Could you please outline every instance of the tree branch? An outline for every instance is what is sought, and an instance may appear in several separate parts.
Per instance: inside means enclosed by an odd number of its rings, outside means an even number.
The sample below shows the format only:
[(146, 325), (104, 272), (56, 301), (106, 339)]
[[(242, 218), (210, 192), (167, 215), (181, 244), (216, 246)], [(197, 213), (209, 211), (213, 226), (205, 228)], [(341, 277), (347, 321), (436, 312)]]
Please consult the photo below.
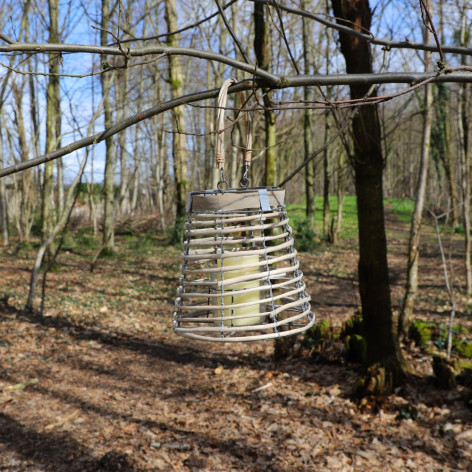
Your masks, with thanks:
[[(275, 89), (280, 89), (303, 86), (324, 86), (362, 84), (366, 85), (392, 83), (418, 83), (424, 81), (433, 82), (465, 82), (472, 83), (472, 72), (452, 72), (447, 74), (447, 70), (441, 74), (411, 73), (352, 74), (302, 76), (288, 77), (277, 79), (277, 83), (271, 86)], [(0, 178), (9, 175), (31, 168), (64, 156), (84, 147), (98, 143), (139, 122), (179, 106), (217, 97), (220, 89), (214, 89), (185, 95), (179, 98), (162, 103), (130, 117), (97, 134), (74, 142), (53, 152), (11, 166), (0, 170)], [(245, 80), (229, 88), (228, 93), (233, 93), (245, 90), (253, 90), (255, 83), (251, 80)], [(259, 80), (255, 84), (261, 88), (265, 83)], [(364, 105), (371, 105), (368, 101)], [(356, 106), (363, 105), (357, 102)]]
[[(211, 52), (203, 51), (191, 48), (187, 48), (160, 46), (151, 46), (153, 47), (134, 48), (127, 50), (128, 57), (139, 57), (156, 54), (181, 55), (220, 62), (232, 67), (243, 71), (260, 78), (264, 79), (270, 84), (275, 84), (280, 80), (278, 76), (271, 74), (252, 65), (224, 56), (226, 55)], [(123, 55), (122, 49), (115, 47), (92, 45), (49, 43), (17, 43), (19, 42), (7, 45), (0, 45), (0, 53), (16, 52), (53, 53), (51, 52), (74, 53), (87, 53), (103, 55)]]
[[(121, 40), (121, 43), (125, 43), (139, 41), (147, 41), (178, 34), (193, 28), (195, 28), (221, 14), (219, 8), (217, 11), (198, 21), (174, 31), (163, 33), (154, 36), (144, 37), (134, 37), (130, 39), (125, 39)], [(231, 0), (225, 4), (221, 6), (221, 9), (224, 10), (239, 0)]]
[(249, 64), (249, 60), (241, 44), (232, 29), (227, 19), (223, 9), (220, 4), (218, 0), (215, 0), (218, 9), (220, 14), (223, 21), (237, 48), (240, 52), (245, 62)]
[[(394, 49), (410, 49), (435, 52), (440, 52), (437, 45), (426, 44), (407, 41), (397, 41), (375, 38), (372, 34), (368, 34), (357, 31), (347, 26), (341, 25), (333, 21), (316, 14), (283, 5), (273, 0), (250, 0), (256, 2), (260, 2), (275, 6), (276, 4), (280, 9), (296, 15), (307, 17), (328, 27), (357, 37), (375, 45), (378, 45)], [(472, 55), (472, 48), (449, 46), (442, 46), (442, 52), (470, 56)]]

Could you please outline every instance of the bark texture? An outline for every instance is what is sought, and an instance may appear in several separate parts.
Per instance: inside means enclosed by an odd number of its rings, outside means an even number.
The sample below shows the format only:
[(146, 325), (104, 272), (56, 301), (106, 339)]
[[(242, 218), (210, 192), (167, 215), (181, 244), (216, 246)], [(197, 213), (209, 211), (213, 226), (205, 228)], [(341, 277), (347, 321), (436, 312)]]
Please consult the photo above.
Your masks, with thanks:
[[(175, 190), (176, 212), (177, 218), (184, 216), (185, 212), (188, 187), (188, 175), (185, 139), (185, 135), (178, 133), (185, 130), (185, 116), (181, 107), (177, 107), (172, 110), (173, 118), (173, 155), (175, 179)], [(182, 70), (179, 57), (174, 55), (170, 55), (168, 72), (169, 76), (171, 94), (171, 98), (175, 99), (183, 95), (183, 85)], [(177, 14), (175, 0), (165, 0), (165, 15), (169, 33), (177, 30)], [(167, 38), (167, 45), (171, 47), (178, 46), (178, 41), (176, 35), (169, 35)]]
[[(315, 159), (306, 166), (305, 173), (306, 216), (314, 223), (315, 221)], [(312, 39), (313, 29), (310, 22), (304, 17), (302, 18), (303, 34), (303, 47), (304, 73), (307, 75), (314, 74), (313, 67), (314, 62), (313, 53), (314, 48)], [(314, 149), (312, 127), (312, 110), (304, 109), (304, 142), (305, 160), (312, 154)], [(304, 101), (310, 101), (314, 99), (314, 87), (304, 87)], [(303, 2), (302, 9), (309, 9), (309, 2)]]
[[(104, 217), (102, 239), (102, 254), (107, 255), (113, 254), (115, 249), (114, 238), (114, 183), (115, 153), (113, 137), (108, 137), (105, 142), (106, 146), (106, 158), (104, 176)], [(106, 72), (100, 75), (102, 89), (104, 116), (104, 126), (106, 130), (114, 124), (111, 94), (111, 90), (113, 78), (110, 72)], [(102, 0), (101, 24), (100, 39), (102, 45), (106, 45), (109, 40), (109, 34), (105, 31), (109, 28), (110, 4), (109, 0)], [(102, 57), (102, 67), (107, 68), (108, 64), (105, 56)]]
[[(53, 152), (59, 145), (60, 133), (60, 82), (58, 77), (60, 60), (60, 55), (55, 55), (50, 58), (49, 71), (50, 74), (46, 91), (46, 136), (45, 153)], [(54, 162), (45, 163), (43, 179), (41, 217), (41, 230), (43, 242), (47, 239), (54, 225)], [(49, 43), (59, 43), (58, 18), (58, 0), (49, 0), (48, 4), (49, 8)], [(49, 247), (46, 254), (50, 254)]]
[[(265, 124), (265, 186), (275, 186), (277, 178), (276, 153), (276, 122), (275, 111), (267, 109), (272, 106), (270, 89), (263, 89), (264, 96), (263, 101), (266, 108), (264, 112)], [(271, 67), (270, 34), (270, 30), (265, 17), (265, 11), (266, 5), (256, 2), (254, 5), (254, 19), (255, 29), (254, 46), (256, 57), (258, 67), (269, 72)]]
[[(362, 308), (364, 334), (367, 346), (367, 363), (372, 366), (377, 366), (385, 375), (376, 376), (382, 379), (371, 390), (389, 391), (402, 380), (405, 370), (405, 364), (402, 357), (394, 325), (391, 306), (384, 216), (382, 182), (383, 164), (379, 118), (376, 106), (364, 107), (359, 108), (352, 125), (354, 141), (354, 164), (358, 214), (359, 238), (359, 285)], [(372, 73), (372, 58), (369, 44), (359, 38), (340, 33), (341, 50), (345, 60), (348, 73)], [(340, 23), (351, 25), (360, 31), (370, 30), (372, 14), (368, 0), (332, 0), (334, 14)], [(354, 85), (350, 87), (351, 98), (362, 98), (369, 92), (369, 86)]]

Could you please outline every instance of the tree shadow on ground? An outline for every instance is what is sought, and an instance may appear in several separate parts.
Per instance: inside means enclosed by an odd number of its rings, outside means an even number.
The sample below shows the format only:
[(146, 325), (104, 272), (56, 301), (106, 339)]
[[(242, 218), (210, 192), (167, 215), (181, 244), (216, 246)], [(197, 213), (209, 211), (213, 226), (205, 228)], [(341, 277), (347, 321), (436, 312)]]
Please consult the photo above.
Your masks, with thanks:
[[(14, 451), (21, 457), (43, 467), (45, 471), (56, 472), (142, 472), (141, 469), (136, 468), (125, 454), (109, 451), (100, 458), (96, 458), (91, 451), (65, 433), (54, 433), (38, 432), (19, 422), (6, 414), (0, 413), (0, 440), (8, 450)], [(19, 470), (24, 470), (24, 465)], [(6, 470), (14, 470), (9, 468)]]
[[(9, 451), (14, 451), (25, 460), (30, 461), (43, 467), (47, 472), (143, 472), (133, 462), (132, 456), (111, 450), (98, 458), (88, 449), (64, 432), (54, 433), (39, 432), (20, 423), (6, 414), (0, 413), (0, 440)], [(153, 421), (146, 418), (139, 418), (94, 405), (64, 393), (37, 388), (41, 393), (54, 396), (62, 401), (79, 407), (85, 411), (91, 411), (103, 417), (107, 417), (113, 420), (121, 420), (138, 425), (141, 431), (151, 428), (165, 432), (169, 435), (169, 443), (164, 443), (163, 447), (167, 445), (178, 447), (179, 443), (173, 443), (174, 438), (185, 438), (183, 445), (188, 446), (188, 450), (192, 450), (193, 462), (205, 463), (205, 454), (200, 453), (200, 448), (213, 449), (216, 453), (226, 456), (239, 467), (256, 472), (292, 472), (273, 465), (275, 456), (274, 452), (242, 441), (222, 440), (212, 435), (183, 428), (176, 428), (173, 424)], [(143, 444), (141, 448), (150, 449), (150, 444)]]

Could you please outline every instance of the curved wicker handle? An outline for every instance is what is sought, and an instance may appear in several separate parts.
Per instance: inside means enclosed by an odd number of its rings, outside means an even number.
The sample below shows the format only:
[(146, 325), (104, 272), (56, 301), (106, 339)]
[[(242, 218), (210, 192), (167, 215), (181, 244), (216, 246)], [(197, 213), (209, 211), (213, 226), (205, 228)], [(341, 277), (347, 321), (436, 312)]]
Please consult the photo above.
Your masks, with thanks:
[[(223, 83), (218, 96), (217, 127), (217, 135), (216, 154), (215, 158), (216, 166), (220, 171), (220, 180), (218, 187), (221, 191), (221, 187), (224, 183), (227, 187), (227, 182), (224, 177), (225, 150), (224, 150), (225, 110), (227, 99), (228, 90), (230, 86), (236, 83), (236, 79), (228, 79)], [(244, 112), (246, 133), (246, 137), (244, 157), (244, 168), (243, 175), (240, 182), (240, 185), (245, 188), (249, 186), (249, 180), (248, 176), (252, 158), (252, 143), (253, 139), (252, 132), (252, 119), (247, 106), (243, 105), (246, 109)], [(245, 96), (241, 91), (241, 102), (245, 104)]]
[(224, 123), (225, 109), (227, 100), (227, 96), (228, 88), (235, 83), (236, 83), (236, 79), (227, 79), (223, 84), (220, 90), (218, 97), (218, 101), (217, 106), (218, 106), (217, 117), (217, 132), (216, 157), (216, 165), (218, 169), (223, 170), (224, 168), (225, 157), (224, 148)]

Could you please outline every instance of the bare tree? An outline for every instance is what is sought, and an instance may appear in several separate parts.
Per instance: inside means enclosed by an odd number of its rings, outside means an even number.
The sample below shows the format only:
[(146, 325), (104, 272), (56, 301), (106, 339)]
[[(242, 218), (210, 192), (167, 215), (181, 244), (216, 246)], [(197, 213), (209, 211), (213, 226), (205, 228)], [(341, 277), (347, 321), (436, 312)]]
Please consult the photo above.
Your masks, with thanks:
[[(102, 235), (102, 244), (101, 253), (105, 255), (113, 254), (115, 250), (114, 231), (115, 217), (114, 204), (115, 200), (114, 195), (115, 148), (113, 138), (110, 136), (105, 139), (106, 150), (104, 180), (104, 215)], [(107, 61), (107, 57), (105, 54), (102, 58), (102, 67), (105, 72), (100, 75), (102, 91), (105, 129), (111, 127), (114, 121), (113, 116), (111, 92), (112, 90), (113, 77), (111, 71), (107, 72), (110, 66)], [(110, 37), (108, 31), (110, 20), (111, 11), (110, 6), (110, 0), (102, 0), (101, 5), (101, 17), (100, 44), (103, 46), (107, 45)]]
[[(46, 91), (47, 114), (46, 117), (46, 153), (52, 152), (58, 147), (60, 147), (61, 123), (60, 96), (60, 81), (59, 77), (60, 55), (56, 54), (50, 58), (49, 69), (49, 79)], [(48, 239), (55, 222), (54, 201), (54, 162), (47, 162), (44, 168), (41, 207), (41, 230), (43, 243)], [(49, 43), (59, 43), (59, 5), (58, 0), (48, 0), (49, 16)], [(51, 249), (53, 241), (51, 241), (51, 245), (45, 246), (46, 253), (49, 258), (51, 257)]]
[[(381, 144), (379, 119), (376, 106), (360, 108), (358, 114), (352, 119), (352, 127), (354, 138), (354, 164), (358, 214), (359, 236), (359, 287), (362, 306), (363, 330), (367, 347), (367, 360), (369, 365), (378, 367), (370, 374), (371, 378), (365, 385), (365, 390), (372, 392), (387, 392), (400, 382), (406, 373), (404, 361), (395, 332), (391, 305), (387, 256), (387, 245), (385, 231), (382, 184), (383, 160)], [(369, 45), (341, 32), (340, 36), (341, 50), (344, 56), (348, 73), (372, 72), (372, 57)], [(368, 0), (354, 1), (332, 0), (334, 13), (341, 25), (355, 25), (356, 30), (370, 29), (372, 16)], [(358, 99), (370, 95), (368, 85), (350, 85), (351, 98)]]
[[(174, 166), (176, 214), (178, 218), (184, 216), (188, 187), (188, 174), (186, 150), (186, 142), (185, 135), (178, 132), (185, 129), (185, 119), (182, 107), (177, 107), (172, 110), (173, 120), (173, 146), (172, 150)], [(183, 93), (183, 81), (180, 60), (179, 56), (169, 56), (169, 78), (168, 76), (172, 100), (180, 97)], [(169, 33), (177, 30), (177, 13), (175, 0), (165, 0), (165, 15)], [(178, 45), (178, 40), (175, 35), (171, 34), (167, 36), (167, 43), (169, 47), (174, 47)]]
[[(276, 150), (276, 120), (275, 113), (271, 108), (271, 98), (270, 89), (263, 88), (264, 117), (265, 121), (265, 185), (270, 186), (275, 186), (277, 177)], [(271, 46), (270, 29), (266, 19), (265, 8), (267, 7), (262, 3), (255, 2), (254, 5), (254, 24), (255, 28), (254, 45), (257, 63), (258, 67), (266, 71), (270, 71), (271, 65), (271, 54), (270, 50)]]
[[(307, 18), (303, 17), (302, 22), (303, 57), (304, 63), (304, 74), (309, 75), (313, 73), (314, 57), (314, 48), (312, 39), (313, 31), (312, 24)], [(310, 165), (306, 166), (305, 175), (306, 216), (311, 219), (314, 225), (315, 219), (315, 160)], [(309, 157), (313, 152), (314, 148), (312, 129), (312, 117), (313, 111), (307, 108), (304, 111), (303, 119), (304, 117), (304, 143), (305, 159)], [(304, 87), (304, 99), (307, 103), (313, 101), (314, 95), (314, 87)], [(302, 6), (303, 10), (308, 10), (309, 3), (303, 1)]]
[[(420, 165), (415, 193), (415, 206), (411, 221), (407, 268), (407, 280), (402, 309), (399, 316), (398, 323), (398, 332), (405, 336), (411, 321), (418, 288), (418, 270), (420, 251), (420, 242), (421, 230), (427, 184), (430, 159), (431, 135), (434, 108), (433, 107), (433, 92), (431, 84), (427, 84), (424, 88), (422, 140), (420, 161)], [(425, 72), (431, 71), (432, 67), (430, 53), (426, 52), (424, 56)], [(425, 25), (424, 32), (424, 39), (426, 43), (430, 42), (432, 35), (429, 25)]]

